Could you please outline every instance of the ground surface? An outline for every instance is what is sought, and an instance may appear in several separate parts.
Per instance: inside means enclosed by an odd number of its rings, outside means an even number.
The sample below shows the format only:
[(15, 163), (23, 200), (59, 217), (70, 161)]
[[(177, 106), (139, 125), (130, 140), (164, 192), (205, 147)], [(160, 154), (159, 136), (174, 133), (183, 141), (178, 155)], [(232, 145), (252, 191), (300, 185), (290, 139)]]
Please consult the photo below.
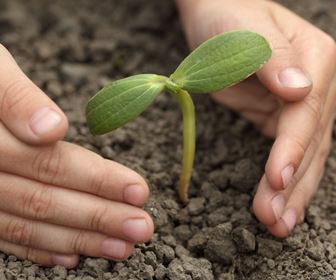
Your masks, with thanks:
[[(97, 1), (44, 1), (40, 0), (22, 1), (12, 1), (0, 0), (0, 39), (12, 52), (27, 74), (53, 98), (68, 115), (71, 125), (67, 140), (77, 143), (136, 169), (146, 177), (151, 186), (152, 196), (146, 207), (156, 221), (156, 234), (149, 244), (139, 246), (133, 256), (127, 262), (115, 263), (100, 259), (82, 258), (79, 267), (70, 271), (61, 267), (45, 268), (0, 253), (0, 279), (169, 279), (173, 280), (248, 279), (336, 279), (336, 164), (335, 142), (327, 166), (327, 170), (319, 191), (307, 212), (306, 219), (289, 238), (282, 240), (273, 239), (256, 220), (250, 210), (253, 190), (261, 174), (271, 142), (263, 137), (249, 124), (232, 113), (218, 106), (207, 98), (196, 99), (198, 115), (198, 146), (195, 172), (191, 186), (191, 203), (183, 208), (178, 202), (174, 188), (179, 173), (181, 148), (180, 117), (178, 108), (169, 96), (161, 95), (152, 107), (132, 123), (108, 136), (97, 138), (91, 137), (85, 124), (83, 109), (88, 98), (109, 80), (135, 73), (152, 72), (167, 74), (175, 67), (187, 51), (173, 5), (168, 1), (146, 0), (115, 0)], [(283, 0), (284, 3), (335, 36), (336, 14), (336, 2), (332, 0)]]

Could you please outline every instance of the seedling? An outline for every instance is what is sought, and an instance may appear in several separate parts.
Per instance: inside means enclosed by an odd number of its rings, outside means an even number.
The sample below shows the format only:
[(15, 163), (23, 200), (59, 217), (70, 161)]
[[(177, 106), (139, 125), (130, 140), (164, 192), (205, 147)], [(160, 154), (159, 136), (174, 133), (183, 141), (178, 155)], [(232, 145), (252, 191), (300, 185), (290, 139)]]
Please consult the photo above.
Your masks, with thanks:
[(153, 74), (141, 74), (114, 81), (99, 91), (88, 103), (86, 110), (87, 121), (92, 134), (97, 135), (105, 134), (122, 126), (143, 112), (154, 100), (157, 95), (164, 90), (168, 91), (177, 101), (181, 108), (183, 119), (183, 150), (182, 169), (178, 188), (180, 198), (185, 204), (188, 200), (188, 187), (192, 172), (195, 150), (195, 111), (192, 99), (188, 93), (206, 93), (218, 91), (235, 84), (243, 80), (257, 71), (271, 56), (271, 47), (263, 37), (250, 31), (240, 30), (221, 34), (210, 39), (202, 44), (187, 57), (182, 62), (170, 77)]

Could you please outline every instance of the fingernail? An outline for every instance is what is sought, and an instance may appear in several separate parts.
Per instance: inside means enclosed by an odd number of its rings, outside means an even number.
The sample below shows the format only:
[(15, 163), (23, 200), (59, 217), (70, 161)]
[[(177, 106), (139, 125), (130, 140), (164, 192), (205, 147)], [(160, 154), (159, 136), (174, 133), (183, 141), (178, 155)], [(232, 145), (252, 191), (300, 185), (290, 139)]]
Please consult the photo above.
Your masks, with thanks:
[(125, 257), (126, 249), (126, 242), (118, 239), (110, 238), (105, 240), (104, 240), (102, 244), (102, 254), (108, 258), (118, 259), (122, 259)]
[(280, 219), (280, 218), (283, 213), (283, 212), (285, 205), (286, 201), (284, 195), (280, 194), (279, 194), (273, 198), (271, 202), (271, 204), (274, 214), (275, 215), (277, 220)]
[(73, 267), (75, 266), (77, 261), (78, 257), (74, 255), (67, 255), (53, 254), (51, 257), (52, 263), (55, 265), (60, 265), (68, 268)]
[(297, 216), (296, 218), (296, 213), (294, 209), (287, 209), (284, 213), (281, 218), (284, 222), (286, 225), (289, 232), (291, 232), (296, 224)]
[(123, 227), (124, 234), (129, 238), (134, 241), (140, 241), (145, 240), (148, 234), (148, 226), (146, 221), (144, 220), (146, 219), (129, 219), (124, 222)]
[(282, 86), (290, 88), (302, 88), (309, 87), (312, 85), (312, 81), (305, 75), (301, 69), (297, 68), (287, 68), (278, 74), (278, 78)]
[(52, 131), (53, 130), (58, 126), (61, 121), (61, 117), (59, 114), (47, 107), (45, 107), (36, 112), (32, 117), (30, 121), (30, 126), (33, 131), (36, 135), (40, 136)]
[(143, 187), (140, 185), (128, 185), (124, 190), (124, 201), (131, 204), (135, 205), (139, 205), (143, 204), (146, 198), (146, 194)]
[(283, 169), (281, 173), (282, 180), (283, 184), (283, 188), (286, 188), (289, 183), (291, 180), (293, 176), (294, 172), (294, 167), (291, 165), (289, 165)]

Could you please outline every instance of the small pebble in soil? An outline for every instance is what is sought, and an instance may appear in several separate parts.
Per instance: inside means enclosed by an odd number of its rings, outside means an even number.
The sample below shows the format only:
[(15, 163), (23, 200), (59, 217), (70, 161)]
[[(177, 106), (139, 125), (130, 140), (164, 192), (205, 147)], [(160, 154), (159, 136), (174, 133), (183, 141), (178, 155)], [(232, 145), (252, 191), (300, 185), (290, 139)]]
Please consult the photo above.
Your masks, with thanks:
[(237, 250), (236, 246), (234, 242), (231, 237), (232, 225), (231, 223), (224, 223), (226, 224), (221, 224), (215, 227), (209, 235), (209, 239), (207, 243), (204, 251), (205, 255), (209, 260), (221, 263), (227, 265), (231, 264)]
[(190, 215), (193, 216), (201, 214), (204, 210), (205, 206), (205, 199), (204, 197), (200, 197), (198, 198), (194, 198), (190, 199), (190, 200), (187, 207)]
[(209, 173), (209, 181), (211, 182), (217, 187), (222, 190), (226, 189), (229, 183), (229, 172), (225, 172), (226, 170), (225, 169), (221, 170), (215, 170)]
[(281, 242), (275, 240), (262, 238), (261, 237), (257, 237), (257, 244), (258, 248), (257, 250), (258, 254), (264, 257), (271, 258), (271, 259), (274, 258), (280, 254), (283, 249), (283, 246)]
[(161, 280), (165, 279), (165, 277), (167, 273), (168, 269), (164, 266), (161, 264), (159, 264), (156, 269), (154, 273), (155, 277), (157, 280)]
[(309, 257), (316, 261), (320, 261), (324, 259), (325, 257), (325, 249), (323, 244), (318, 240), (313, 240), (315, 241), (309, 242), (311, 243), (305, 250), (305, 251)]
[(235, 188), (243, 192), (247, 192), (251, 191), (258, 182), (260, 178), (262, 173), (262, 169), (260, 165), (247, 158), (248, 159), (244, 159), (240, 160), (236, 163), (234, 172), (231, 174), (230, 179), (230, 184)]
[[(92, 1), (81, 1), (81, 5), (74, 5), (72, 1), (60, 0), (47, 5), (43, 0), (30, 1), (4, 0), (0, 2), (0, 31), (3, 44), (8, 48), (28, 76), (50, 96), (66, 113), (71, 125), (66, 139), (139, 171), (147, 179), (151, 189), (151, 199), (144, 208), (154, 217), (156, 232), (151, 242), (137, 246), (134, 255), (124, 262), (113, 262), (98, 258), (81, 257), (79, 266), (69, 271), (62, 267), (47, 268), (0, 253), (0, 280), (94, 280), (135, 280), (139, 279), (166, 280), (226, 280), (243, 279), (256, 280), (265, 279), (290, 280), (303, 279), (330, 280), (335, 279), (336, 259), (336, 198), (334, 186), (336, 182), (336, 144), (333, 142), (324, 180), (306, 214), (305, 223), (297, 227), (289, 237), (283, 240), (275, 240), (266, 236), (266, 229), (260, 225), (250, 211), (253, 189), (258, 182), (268, 155), (271, 142), (267, 140), (250, 124), (232, 112), (214, 103), (205, 95), (196, 100), (198, 123), (198, 148), (194, 173), (190, 191), (190, 205), (184, 206), (179, 202), (174, 188), (180, 171), (181, 141), (180, 112), (173, 100), (164, 94), (159, 95), (153, 106), (133, 122), (106, 136), (92, 138), (85, 123), (84, 104), (97, 90), (111, 81), (129, 74), (150, 72), (167, 73), (176, 67), (188, 50), (184, 41), (173, 1), (141, 0), (137, 1), (101, 0), (98, 5)], [(312, 20), (335, 37), (335, 1), (323, 1), (307, 0), (304, 6), (301, 1), (279, 0), (283, 4), (287, 4)], [(332, 135), (336, 137), (336, 125)]]
[(187, 225), (178, 225), (180, 226), (175, 227), (174, 232), (177, 238), (183, 241), (186, 241), (190, 239), (192, 235), (192, 233), (189, 226)]
[(165, 235), (167, 236), (161, 236), (161, 240), (166, 244), (172, 247), (175, 247), (177, 244), (177, 242), (174, 236), (170, 235)]
[(194, 253), (201, 252), (203, 251), (208, 239), (204, 232), (200, 232), (198, 233), (196, 233), (188, 242), (188, 249)]
[(251, 252), (255, 250), (256, 246), (256, 242), (255, 235), (246, 229), (244, 228), (235, 228), (232, 233), (233, 239), (235, 242), (237, 246), (239, 251), (244, 252)]

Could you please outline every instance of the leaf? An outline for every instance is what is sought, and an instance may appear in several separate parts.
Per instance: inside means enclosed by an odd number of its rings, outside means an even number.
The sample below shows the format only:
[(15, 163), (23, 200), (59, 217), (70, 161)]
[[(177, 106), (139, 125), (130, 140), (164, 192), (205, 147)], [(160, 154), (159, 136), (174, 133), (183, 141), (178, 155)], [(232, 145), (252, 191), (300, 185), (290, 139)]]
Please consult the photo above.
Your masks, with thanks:
[(86, 115), (91, 134), (98, 135), (106, 133), (120, 127), (140, 114), (153, 102), (155, 97), (164, 89), (166, 77), (153, 74), (142, 74), (115, 81), (105, 87), (97, 93), (94, 97), (90, 99), (86, 108)]
[(202, 44), (197, 48), (186, 58), (182, 62), (170, 77), (173, 83), (182, 88), (192, 93), (205, 93), (217, 91), (229, 86), (233, 85), (243, 80), (258, 70), (271, 56), (272, 51), (268, 42), (259, 34), (244, 30), (239, 30), (225, 33), (216, 36)]

